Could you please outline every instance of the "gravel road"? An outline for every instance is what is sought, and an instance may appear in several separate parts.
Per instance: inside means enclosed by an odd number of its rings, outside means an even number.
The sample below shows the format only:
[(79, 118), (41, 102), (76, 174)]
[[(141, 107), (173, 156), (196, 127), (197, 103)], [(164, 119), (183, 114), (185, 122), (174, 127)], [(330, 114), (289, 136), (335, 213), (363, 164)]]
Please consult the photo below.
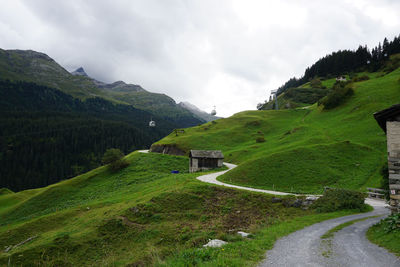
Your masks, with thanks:
[[(361, 267), (378, 266), (391, 267), (393, 266), (400, 267), (400, 259), (388, 251), (373, 244), (368, 241), (365, 235), (368, 228), (386, 216), (390, 213), (385, 202), (372, 199), (366, 199), (366, 203), (374, 207), (374, 211), (367, 213), (352, 215), (329, 220), (316, 224), (293, 233), (277, 241), (273, 249), (266, 253), (266, 259), (259, 265), (260, 267), (269, 266), (353, 266)], [(223, 163), (229, 168), (225, 171), (199, 176), (197, 179), (204, 182), (240, 189), (278, 195), (289, 195), (289, 193), (267, 190), (258, 189), (228, 184), (219, 181), (215, 178), (222, 175), (237, 166), (233, 164)], [(329, 239), (321, 239), (321, 236), (331, 229), (343, 223), (354, 220), (379, 215), (379, 217), (366, 219), (367, 220), (357, 222), (335, 233), (334, 237)]]
[[(324, 221), (305, 228), (280, 239), (276, 242), (274, 248), (266, 252), (266, 259), (259, 265), (260, 267), (269, 266), (353, 266), (361, 267), (375, 266), (373, 267), (382, 266), (389, 267), (393, 266), (400, 267), (400, 259), (388, 251), (373, 244), (368, 241), (365, 235), (368, 228), (389, 214), (389, 210), (381, 205), (376, 205), (374, 211), (368, 213), (352, 215)], [(334, 238), (324, 239), (319, 238), (329, 230), (340, 224), (357, 219), (379, 215), (381, 217), (372, 218), (357, 222), (335, 233)]]
[(210, 183), (223, 186), (228, 187), (246, 190), (251, 191), (277, 195), (294, 195), (289, 193), (276, 191), (266, 190), (240, 186), (229, 184), (221, 182), (216, 179), (219, 176), (224, 174), (230, 170), (236, 167), (237, 167), (237, 165), (229, 163), (224, 163), (224, 165), (228, 167), (228, 170), (223, 171), (204, 175), (197, 177), (198, 180), (208, 183)]

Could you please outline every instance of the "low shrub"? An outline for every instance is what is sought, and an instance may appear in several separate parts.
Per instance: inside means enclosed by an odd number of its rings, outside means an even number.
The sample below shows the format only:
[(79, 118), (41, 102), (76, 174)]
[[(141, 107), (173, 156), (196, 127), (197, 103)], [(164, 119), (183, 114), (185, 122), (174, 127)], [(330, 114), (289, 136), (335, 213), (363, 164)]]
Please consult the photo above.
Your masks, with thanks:
[(103, 156), (102, 161), (103, 164), (109, 164), (110, 169), (114, 171), (117, 171), (128, 166), (130, 164), (125, 160), (123, 159), (124, 155), (121, 150), (113, 148), (111, 148), (106, 151)]
[(384, 66), (383, 70), (385, 73), (389, 73), (395, 70), (400, 67), (400, 59), (396, 58), (395, 60), (392, 60), (386, 63), (385, 68)]
[(389, 233), (395, 231), (400, 231), (400, 213), (396, 213), (396, 214), (391, 215), (381, 221), (380, 223), (384, 225), (384, 229), (386, 233)]
[(363, 76), (355, 77), (351, 80), (354, 82), (358, 82), (368, 80), (370, 79), (369, 76), (365, 75), (361, 75)]
[(326, 109), (331, 109), (336, 107), (340, 105), (346, 101), (348, 97), (353, 96), (354, 92), (353, 88), (349, 85), (345, 85), (342, 83), (337, 83), (339, 84), (335, 84), (335, 85), (330, 93), (319, 101), (317, 105), (323, 105), (325, 110)]
[(310, 83), (311, 88), (321, 88), (322, 86), (321, 80), (319, 78), (315, 78), (311, 80)]
[(351, 209), (357, 209), (363, 211), (367, 209), (367, 205), (364, 202), (366, 195), (365, 193), (342, 189), (327, 189), (324, 193), (322, 197), (321, 197), (313, 203), (312, 208), (319, 212), (331, 212), (340, 210)]
[(263, 137), (257, 137), (256, 139), (256, 143), (260, 143), (265, 142), (265, 138)]
[[(290, 100), (297, 103), (314, 104), (325, 96), (326, 96), (329, 91), (329, 90), (321, 88), (289, 88), (284, 95), (284, 99), (289, 100)], [(293, 105), (295, 103), (290, 103), (292, 107)]]

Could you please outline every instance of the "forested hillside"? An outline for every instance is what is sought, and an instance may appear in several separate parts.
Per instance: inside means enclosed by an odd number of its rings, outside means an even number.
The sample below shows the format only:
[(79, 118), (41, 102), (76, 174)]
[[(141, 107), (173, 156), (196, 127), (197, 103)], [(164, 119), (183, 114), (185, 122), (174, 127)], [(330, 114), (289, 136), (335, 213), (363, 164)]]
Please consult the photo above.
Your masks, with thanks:
[(114, 103), (130, 105), (138, 109), (147, 111), (172, 123), (181, 127), (188, 127), (200, 124), (206, 121), (196, 117), (192, 113), (176, 104), (172, 98), (164, 94), (150, 92), (137, 85), (127, 84), (121, 81), (109, 84), (104, 83), (96, 80), (87, 75), (82, 68), (81, 73), (77, 71), (70, 73), (46, 54), (30, 50), (6, 50), (0, 49), (0, 78), (16, 81), (26, 81), (58, 89), (76, 98), (83, 100), (95, 97), (100, 97), (108, 100)]
[[(127, 105), (115, 104), (101, 98), (89, 98), (83, 101), (74, 98), (58, 90), (28, 82), (13, 82), (3, 79), (0, 84), (0, 187), (6, 187), (15, 191), (44, 186), (79, 174), (99, 166), (101, 157), (107, 148), (118, 148), (126, 153), (138, 149), (147, 147), (152, 143), (172, 131), (177, 125), (166, 121), (147, 112), (139, 110)], [(157, 127), (153, 128), (148, 127), (148, 122), (151, 115), (157, 122)]]
[(334, 78), (339, 75), (348, 74), (352, 72), (359, 72), (364, 71), (375, 72), (384, 67), (386, 67), (386, 71), (394, 71), (398, 66), (399, 61), (393, 63), (393, 64), (385, 66), (385, 63), (390, 56), (395, 54), (400, 53), (400, 35), (389, 42), (386, 37), (384, 40), (371, 50), (366, 46), (360, 46), (355, 50), (340, 50), (325, 56), (306, 69), (304, 75), (300, 78), (293, 77), (280, 87), (277, 90), (279, 95), (291, 88), (298, 87), (316, 77), (325, 78), (325, 79)]

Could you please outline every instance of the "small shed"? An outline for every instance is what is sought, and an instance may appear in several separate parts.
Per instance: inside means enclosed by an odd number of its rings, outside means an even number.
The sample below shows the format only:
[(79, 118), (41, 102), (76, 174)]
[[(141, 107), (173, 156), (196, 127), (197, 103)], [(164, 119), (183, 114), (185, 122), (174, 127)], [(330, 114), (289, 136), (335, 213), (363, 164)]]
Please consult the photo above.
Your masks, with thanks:
[(374, 116), (379, 125), (387, 135), (388, 168), (389, 174), (390, 203), (393, 212), (400, 212), (400, 104), (396, 104), (388, 108), (375, 113), (374, 112)]
[(195, 172), (203, 170), (207, 170), (219, 167), (222, 167), (224, 157), (221, 151), (217, 150), (191, 150), (189, 154), (190, 161), (189, 166), (189, 172)]

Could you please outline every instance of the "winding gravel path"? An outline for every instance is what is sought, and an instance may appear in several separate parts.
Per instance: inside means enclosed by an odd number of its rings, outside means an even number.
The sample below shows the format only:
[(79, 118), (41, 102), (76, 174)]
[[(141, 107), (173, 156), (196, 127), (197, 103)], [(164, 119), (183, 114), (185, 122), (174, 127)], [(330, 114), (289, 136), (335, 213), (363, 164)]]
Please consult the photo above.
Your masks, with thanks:
[[(346, 216), (325, 221), (312, 225), (282, 238), (277, 241), (273, 249), (267, 251), (265, 260), (260, 263), (259, 267), (272, 266), (340, 266), (375, 267), (379, 266), (390, 267), (400, 267), (400, 259), (385, 249), (371, 243), (367, 239), (365, 234), (368, 228), (386, 216), (390, 213), (386, 204), (382, 201), (371, 199), (366, 199), (366, 203), (374, 207), (374, 211), (367, 213)], [(289, 193), (276, 191), (258, 189), (228, 184), (219, 181), (215, 178), (238, 166), (236, 164), (224, 163), (228, 168), (228, 170), (200, 176), (197, 179), (204, 182), (239, 189), (278, 195), (294, 195)], [(321, 239), (321, 236), (331, 229), (343, 223), (359, 219), (366, 218), (366, 219), (355, 223), (342, 229), (335, 233), (333, 237), (328, 239)], [(141, 150), (142, 153), (147, 153), (149, 150)], [(367, 218), (371, 216), (379, 216), (374, 218)]]
[(266, 190), (240, 186), (225, 183), (221, 182), (216, 179), (219, 176), (224, 174), (232, 169), (237, 167), (237, 165), (229, 163), (224, 163), (224, 165), (228, 167), (228, 170), (223, 171), (204, 175), (197, 177), (197, 179), (204, 182), (223, 186), (228, 187), (246, 190), (251, 191), (277, 195), (294, 195), (289, 193), (276, 191)]
[[(368, 228), (386, 216), (390, 213), (385, 202), (367, 198), (365, 202), (374, 207), (374, 211), (368, 213), (358, 214), (342, 217), (318, 223), (298, 231), (291, 234), (278, 240), (272, 250), (267, 251), (265, 260), (259, 265), (260, 267), (271, 266), (339, 266), (375, 267), (379, 266), (390, 267), (400, 267), (400, 259), (388, 251), (373, 244), (368, 241), (365, 234)], [(289, 193), (267, 190), (258, 189), (228, 184), (218, 181), (217, 177), (238, 166), (233, 164), (224, 163), (228, 168), (228, 170), (200, 176), (197, 179), (204, 182), (240, 189), (277, 195), (290, 195)], [(330, 239), (321, 239), (321, 236), (331, 229), (343, 223), (357, 219), (366, 218), (372, 216), (380, 216), (375, 218), (371, 218), (357, 222), (335, 233), (334, 237)]]
[[(271, 266), (349, 266), (366, 267), (373, 266), (396, 267), (400, 266), (400, 259), (393, 254), (384, 249), (373, 244), (368, 241), (365, 234), (368, 228), (389, 214), (389, 210), (381, 206), (376, 206), (374, 211), (368, 213), (352, 215), (324, 221), (305, 228), (280, 239), (276, 242), (274, 248), (266, 252), (266, 259), (259, 265), (260, 267)], [(329, 230), (340, 224), (357, 219), (370, 217), (377, 215), (381, 216), (376, 218), (372, 218), (357, 222), (335, 233), (333, 238), (327, 239), (321, 239), (320, 237)]]

